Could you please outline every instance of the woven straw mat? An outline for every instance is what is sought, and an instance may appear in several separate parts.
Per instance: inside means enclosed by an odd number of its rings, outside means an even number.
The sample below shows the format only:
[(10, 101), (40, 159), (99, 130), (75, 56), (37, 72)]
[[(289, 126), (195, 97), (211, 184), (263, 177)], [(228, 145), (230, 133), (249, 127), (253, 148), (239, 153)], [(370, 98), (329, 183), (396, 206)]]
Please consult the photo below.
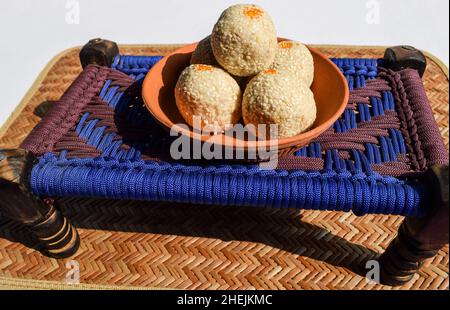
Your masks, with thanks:
[[(449, 289), (449, 263), (448, 246), (441, 250), (438, 255), (426, 263), (412, 281), (400, 288), (395, 288), (369, 283), (360, 269), (369, 259), (376, 259), (394, 237), (403, 218), (396, 216), (369, 215), (359, 218), (351, 213), (200, 206), (91, 199), (65, 198), (59, 200), (59, 207), (78, 229), (81, 239), (80, 249), (71, 259), (59, 260), (49, 258), (34, 249), (37, 244), (24, 227), (0, 217), (0, 282), (14, 283), (14, 287), (31, 283), (33, 288), (62, 288), (54, 282), (64, 284), (68, 270), (66, 263), (73, 259), (80, 265), (80, 283), (94, 287), (210, 289)], [(50, 105), (60, 97), (81, 70), (78, 58), (79, 48), (74, 48), (61, 53), (49, 64), (0, 132), (0, 148), (17, 147), (41, 118)], [(428, 66), (424, 81), (434, 112), (447, 148), (449, 139), (448, 72), (437, 59), (428, 54)], [(330, 57), (383, 57), (384, 47), (319, 46), (320, 50)], [(163, 55), (177, 46), (146, 45), (142, 46), (122, 46), (121, 53), (139, 55)]]

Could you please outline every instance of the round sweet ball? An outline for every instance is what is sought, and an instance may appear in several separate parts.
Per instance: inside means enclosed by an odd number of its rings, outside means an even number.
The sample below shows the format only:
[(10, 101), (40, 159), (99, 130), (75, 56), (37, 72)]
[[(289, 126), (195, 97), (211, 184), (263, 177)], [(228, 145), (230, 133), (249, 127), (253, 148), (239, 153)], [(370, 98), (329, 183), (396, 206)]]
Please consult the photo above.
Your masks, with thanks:
[(311, 53), (307, 47), (303, 44), (299, 42), (291, 41), (283, 41), (278, 43), (278, 47), (276, 55), (273, 63), (271, 68), (282, 71), (288, 71), (296, 75), (298, 79), (302, 80), (310, 87), (312, 84), (314, 77), (314, 64), (313, 57)]
[[(199, 42), (191, 57), (190, 64), (203, 64), (210, 65), (221, 68), (221, 67), (216, 60), (212, 51), (210, 35)], [(241, 89), (245, 82), (243, 77), (233, 76), (232, 76), (241, 87)]]
[(214, 66), (219, 67), (219, 66), (216, 60), (212, 51), (211, 44), (211, 38), (212, 37), (208, 36), (207, 37), (201, 40), (198, 44), (191, 57), (190, 63), (193, 64), (201, 64), (210, 65)]
[(269, 68), (273, 61), (277, 50), (277, 37), (274, 24), (268, 13), (258, 6), (238, 4), (230, 7), (223, 12), (213, 29), (211, 37), (211, 45), (215, 58), (223, 68), (233, 75), (238, 76), (251, 76), (256, 74), (265, 69)]
[(287, 138), (301, 133), (309, 129), (313, 124), (316, 118), (316, 105), (312, 91), (303, 83), (298, 83), (295, 76), (288, 72), (282, 72), (275, 69), (269, 69), (260, 73), (249, 82), (243, 96), (242, 107), (242, 113), (245, 124), (252, 124), (257, 128), (259, 124), (278, 124), (278, 132), (275, 136), (266, 126), (266, 137), (269, 132), (271, 137)]
[(183, 70), (177, 82), (175, 89), (175, 94), (176, 104), (180, 113), (184, 119), (189, 125), (194, 126), (194, 116), (201, 117), (201, 127), (208, 125), (214, 126), (215, 129), (225, 130), (228, 125), (237, 123), (241, 117), (241, 98), (242, 96), (240, 88), (236, 81), (226, 72), (219, 68), (208, 65), (200, 64), (194, 64)]

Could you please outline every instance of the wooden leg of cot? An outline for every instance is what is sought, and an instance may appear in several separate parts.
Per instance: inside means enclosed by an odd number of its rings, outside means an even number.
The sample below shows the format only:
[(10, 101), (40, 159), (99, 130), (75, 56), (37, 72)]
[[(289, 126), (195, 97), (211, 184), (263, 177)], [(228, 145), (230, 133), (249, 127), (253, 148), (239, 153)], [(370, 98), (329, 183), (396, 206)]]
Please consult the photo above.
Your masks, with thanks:
[(441, 248), (449, 242), (449, 166), (434, 166), (427, 173), (426, 181), (431, 191), (431, 208), (429, 214), (424, 218), (406, 218), (401, 225), (397, 236), (391, 243), (385, 252), (380, 258), (380, 264), (381, 274), (380, 279), (383, 284), (394, 286), (404, 284), (408, 282), (420, 268), (425, 260), (434, 257)]
[(74, 254), (79, 246), (79, 237), (77, 231), (70, 223), (55, 207), (51, 199), (42, 199), (37, 197), (32, 194), (29, 188), (29, 177), (31, 169), (35, 160), (32, 155), (21, 149), (11, 149), (9, 150), (0, 150), (0, 212), (4, 215), (12, 220), (17, 221), (27, 226), (30, 230), (37, 238), (43, 253), (51, 257), (60, 258), (68, 257)]

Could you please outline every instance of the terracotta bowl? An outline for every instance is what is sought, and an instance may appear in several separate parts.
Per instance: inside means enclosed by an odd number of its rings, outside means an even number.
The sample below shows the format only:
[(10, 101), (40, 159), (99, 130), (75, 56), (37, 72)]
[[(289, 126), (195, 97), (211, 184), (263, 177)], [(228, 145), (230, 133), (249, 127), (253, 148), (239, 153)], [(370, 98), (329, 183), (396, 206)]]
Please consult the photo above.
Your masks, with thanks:
[(190, 63), (191, 54), (195, 50), (197, 42), (178, 49), (167, 55), (156, 64), (148, 73), (143, 83), (142, 92), (143, 98), (147, 108), (157, 121), (168, 130), (172, 129), (193, 139), (205, 141), (229, 148), (240, 149), (246, 152), (276, 145), (279, 156), (290, 154), (306, 145), (333, 125), (345, 109), (349, 96), (349, 91), (346, 79), (335, 64), (314, 48), (308, 47), (313, 55), (315, 67), (315, 74), (312, 88), (317, 106), (317, 118), (311, 129), (303, 133), (287, 138), (274, 140), (250, 141), (233, 137), (225, 139), (225, 134), (217, 134), (213, 136), (201, 134), (189, 127), (181, 116), (176, 105), (174, 95), (174, 88), (180, 74)]

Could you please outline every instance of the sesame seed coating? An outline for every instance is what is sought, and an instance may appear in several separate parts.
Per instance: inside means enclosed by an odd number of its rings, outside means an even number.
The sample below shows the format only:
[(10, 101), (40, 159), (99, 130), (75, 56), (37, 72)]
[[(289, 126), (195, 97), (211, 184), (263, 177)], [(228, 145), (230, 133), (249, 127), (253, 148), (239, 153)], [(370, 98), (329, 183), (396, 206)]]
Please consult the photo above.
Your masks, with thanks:
[(302, 80), (310, 87), (313, 81), (314, 77), (314, 64), (313, 57), (311, 53), (307, 47), (303, 44), (299, 42), (291, 41), (284, 41), (278, 43), (278, 47), (276, 55), (273, 63), (271, 67), (272, 68), (282, 71), (288, 71), (292, 73), (297, 76), (297, 78)]
[(270, 69), (262, 72), (252, 79), (249, 83), (244, 93), (242, 104), (242, 111), (245, 124), (252, 124), (256, 126), (259, 124), (278, 124), (278, 138), (283, 138), (290, 137), (308, 130), (314, 123), (316, 116), (316, 105), (312, 91), (303, 83), (298, 83), (295, 76), (291, 73), (278, 71), (274, 69)]
[(277, 49), (277, 37), (275, 27), (271, 18), (263, 9), (255, 5), (249, 5), (239, 4), (230, 7), (224, 11), (215, 25), (211, 37), (211, 45), (215, 58), (220, 65), (233, 75), (240, 76), (249, 76), (254, 75), (267, 68), (273, 63)]
[[(210, 36), (208, 36), (199, 42), (191, 57), (190, 64), (204, 64), (209, 65), (223, 69), (220, 65), (216, 60), (212, 51)], [(245, 82), (243, 77), (235, 76), (236, 75), (231, 75), (236, 81), (240, 85)]]
[(194, 64), (183, 70), (177, 82), (175, 89), (175, 94), (176, 104), (181, 115), (189, 125), (194, 126), (193, 121), (193, 116), (201, 116), (202, 120), (202, 128), (206, 125), (217, 125), (223, 130), (226, 125), (237, 123), (241, 117), (241, 91), (239, 86), (235, 80), (226, 72), (219, 68), (208, 65), (198, 64)]
[(201, 64), (210, 65), (214, 66), (219, 67), (219, 65), (214, 56), (211, 46), (211, 38), (212, 37), (208, 36), (207, 37), (200, 41), (192, 54), (190, 62), (192, 64)]

